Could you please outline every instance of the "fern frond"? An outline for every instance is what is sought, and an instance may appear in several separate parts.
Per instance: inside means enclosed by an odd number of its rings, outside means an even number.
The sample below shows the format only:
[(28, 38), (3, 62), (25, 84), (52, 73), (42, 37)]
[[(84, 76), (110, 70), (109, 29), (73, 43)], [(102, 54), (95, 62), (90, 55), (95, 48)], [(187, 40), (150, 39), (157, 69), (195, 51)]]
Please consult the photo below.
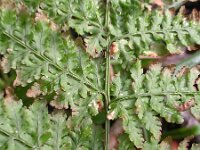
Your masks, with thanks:
[[(0, 108), (0, 116), (1, 120), (0, 129), (0, 137), (1, 141), (0, 145), (1, 149), (19, 149), (19, 148), (23, 150), (28, 149), (35, 149), (62, 150), (67, 148), (70, 149), (88, 149), (92, 148), (91, 142), (101, 149), (102, 142), (95, 139), (102, 139), (101, 138), (101, 128), (94, 127), (90, 118), (85, 118), (78, 124), (76, 124), (76, 118), (66, 120), (66, 116), (61, 113), (50, 115), (44, 103), (38, 102), (34, 103), (30, 108), (26, 108), (22, 107), (22, 102), (11, 101), (9, 102), (1, 100), (0, 103), (1, 107)], [(98, 136), (98, 138), (93, 137)], [(76, 127), (79, 126), (79, 128)]]
[[(50, 115), (47, 110), (45, 102), (35, 100), (29, 108), (22, 107), (22, 102), (6, 102), (0, 101), (0, 149), (7, 149), (81, 149), (102, 149), (102, 128), (94, 124), (96, 123), (105, 124), (105, 138), (104, 145), (105, 149), (109, 149), (109, 136), (110, 120), (121, 118), (125, 134), (119, 141), (128, 148), (155, 149), (169, 149), (169, 145), (165, 143), (160, 144), (162, 125), (161, 118), (172, 123), (183, 123), (183, 118), (180, 113), (190, 101), (195, 102), (191, 106), (191, 113), (199, 119), (199, 85), (197, 81), (199, 70), (194, 68), (181, 74), (173, 74), (172, 71), (159, 65), (152, 65), (148, 71), (142, 69), (141, 61), (134, 62), (141, 54), (158, 56), (167, 53), (178, 53), (182, 47), (196, 44), (200, 45), (199, 39), (200, 27), (197, 23), (187, 21), (179, 16), (173, 16), (168, 11), (164, 13), (154, 12), (150, 15), (148, 11), (144, 12), (143, 1), (131, 0), (60, 0), (55, 1), (51, 0), (17, 0), (13, 10), (9, 7), (0, 11), (0, 42), (1, 66), (7, 74), (11, 69), (16, 71), (16, 78), (13, 86), (32, 86), (32, 90), (36, 88), (40, 99), (53, 101), (55, 106), (61, 104), (66, 109), (71, 110), (72, 115), (66, 116), (61, 112), (54, 112)], [(71, 37), (67, 32), (77, 34)], [(51, 27), (52, 22), (56, 27)], [(41, 15), (39, 20), (37, 15)], [(81, 36), (75, 40), (76, 36)]]
[[(86, 44), (86, 51), (93, 57), (98, 57), (105, 47), (107, 43), (106, 43), (104, 26), (105, 22), (105, 2), (101, 0), (95, 0), (97, 1), (89, 0), (80, 1), (74, 0), (67, 0), (69, 1), (63, 0), (54, 1), (52, 0), (49, 0), (41, 2), (37, 1), (38, 7), (40, 4), (40, 7), (44, 12), (45, 13), (58, 24), (62, 26), (65, 24), (69, 27), (73, 28), (78, 34), (84, 37), (84, 40)], [(32, 7), (32, 2), (30, 2), (26, 0), (24, 0), (25, 4), (31, 7)]]
[(129, 138), (127, 134), (124, 134), (120, 135), (120, 136), (118, 140), (119, 142), (118, 149), (121, 150), (135, 150), (133, 143), (129, 140)]
[[(160, 143), (159, 143), (156, 141), (155, 140), (150, 142), (146, 142), (144, 146), (143, 150), (153, 149), (154, 150), (170, 150), (174, 148), (173, 145), (173, 143), (172, 138), (169, 137), (163, 141)], [(177, 147), (178, 150), (188, 150), (188, 146), (190, 141), (190, 138), (187, 138), (185, 139), (179, 143), (179, 145)], [(191, 150), (194, 150), (199, 149), (199, 144), (192, 144), (192, 146)]]
[(162, 130), (161, 126), (161, 122), (160, 120), (156, 115), (156, 113), (152, 112), (146, 112), (144, 115), (142, 122), (144, 123), (146, 129), (150, 131), (155, 139), (159, 139), (161, 135), (161, 128)]
[[(108, 44), (106, 40), (107, 29), (104, 28), (105, 20), (105, 2), (102, 0), (98, 0), (94, 1), (90, 0), (85, 0), (84, 2), (80, 1), (72, 0), (67, 1), (63, 0), (55, 1), (47, 1), (41, 2), (37, 1), (38, 7), (40, 4), (40, 8), (52, 19), (57, 23), (62, 25), (65, 23), (70, 27), (74, 29), (79, 35), (83, 36), (86, 46), (86, 51), (93, 57), (98, 57)], [(135, 17), (139, 15), (135, 15), (138, 11), (141, 15), (141, 1), (133, 1), (128, 2), (128, 1), (124, 2), (120, 0), (118, 1), (111, 1), (111, 14), (122, 14), (119, 16), (110, 18), (117, 24), (121, 24), (124, 23), (123, 18), (127, 18), (126, 15), (129, 14), (133, 14)], [(24, 0), (25, 4), (31, 8), (32, 8), (32, 2)], [(118, 31), (125, 28), (121, 28), (115, 31)], [(33, 6), (37, 5), (35, 1)]]
[(160, 150), (171, 150), (171, 146), (170, 143), (169, 143), (166, 141), (162, 141), (160, 144)]
[[(126, 122), (126, 126), (124, 126), (125, 131), (131, 136), (133, 134), (131, 130), (129, 130), (128, 126), (135, 126), (134, 134), (139, 133), (135, 131), (143, 129), (143, 127), (151, 133), (153, 138), (159, 140), (161, 135), (161, 122), (158, 118), (158, 114), (159, 115), (169, 122), (183, 123), (183, 119), (180, 113), (178, 108), (181, 104), (193, 99), (198, 103), (200, 93), (194, 88), (195, 81), (200, 73), (197, 69), (193, 68), (187, 73), (181, 76), (176, 77), (167, 69), (162, 69), (160, 65), (153, 65), (148, 72), (144, 74), (139, 60), (131, 69), (132, 84), (130, 81), (128, 86), (124, 87), (113, 82), (113, 86), (117, 86), (120, 91), (119, 95), (123, 95), (123, 93), (128, 94), (115, 99), (113, 94), (113, 100), (110, 106), (110, 113), (108, 118), (113, 119), (117, 117), (117, 116), (121, 118)], [(134, 143), (137, 147), (141, 147), (142, 139), (140, 143), (141, 144), (137, 144), (136, 139), (130, 138)], [(139, 122), (137, 126), (133, 125), (132, 121), (133, 123)], [(132, 120), (130, 116), (134, 116), (135, 120)], [(126, 81), (130, 80), (127, 76)], [(142, 138), (138, 136), (137, 140)], [(122, 79), (124, 76), (121, 76)], [(132, 93), (132, 96), (129, 94)]]
[[(145, 17), (139, 17), (140, 14), (142, 14), (142, 5), (140, 1), (120, 1), (111, 1), (110, 9), (111, 9), (112, 16), (110, 16), (109, 32), (110, 32), (112, 41), (122, 42), (121, 40), (127, 41), (127, 47), (129, 47), (129, 52), (131, 48), (135, 50), (134, 55), (144, 54), (150, 51), (154, 51), (155, 53), (162, 54), (167, 52), (167, 50), (171, 53), (176, 53), (181, 51), (181, 47), (190, 45), (195, 44), (199, 44), (199, 26), (194, 23), (186, 21), (181, 21), (184, 19), (179, 16), (173, 17), (169, 12), (165, 12), (164, 15), (159, 12), (155, 12), (150, 15), (147, 12)], [(93, 57), (98, 57), (103, 50), (108, 44), (105, 38), (107, 32), (104, 28), (105, 20), (105, 3), (100, 0), (94, 2), (89, 0), (82, 2), (70, 0), (71, 1), (58, 0), (60, 1), (49, 1), (41, 2), (37, 1), (38, 6), (40, 5), (42, 10), (47, 14), (54, 20), (59, 24), (64, 25), (62, 24), (67, 23), (69, 27), (74, 28), (76, 32), (80, 35), (84, 37), (85, 42), (86, 46), (86, 51)], [(161, 47), (166, 50), (162, 52), (158, 52), (158, 49)], [(31, 3), (25, 0), (25, 4), (31, 7)]]
[(200, 146), (199, 144), (192, 144), (191, 150), (198, 150)]
[[(97, 101), (94, 95), (98, 95), (103, 93), (101, 89), (103, 85), (102, 81), (104, 76), (96, 63), (87, 56), (84, 51), (77, 47), (75, 45), (69, 38), (63, 38), (62, 35), (54, 31), (52, 31), (48, 25), (42, 22), (32, 22), (31, 17), (27, 14), (30, 19), (25, 19), (23, 14), (19, 13), (18, 15), (15, 11), (9, 10), (1, 10), (1, 37), (6, 41), (1, 48), (1, 52), (5, 54), (6, 50), (7, 53), (4, 58), (10, 68), (17, 70), (17, 77), (14, 84), (16, 86), (20, 85), (25, 86), (29, 83), (35, 82), (36, 80), (40, 84), (43, 94), (48, 94), (56, 92), (59, 96), (61, 94), (67, 104), (70, 102), (72, 105), (74, 99), (87, 98), (89, 95), (88, 91), (93, 92), (89, 94)], [(5, 69), (9, 71), (9, 68)]]
[[(143, 150), (154, 149), (155, 150), (159, 150), (163, 148), (159, 147), (159, 143), (158, 145), (157, 141), (154, 140), (150, 142), (146, 142), (144, 145), (144, 146)], [(165, 150), (166, 150), (166, 149), (165, 148)]]
[[(125, 18), (122, 25), (119, 24), (111, 20), (112, 22), (109, 27), (110, 27), (110, 32), (112, 36), (112, 40), (119, 43), (123, 41), (128, 48), (129, 46), (129, 51), (134, 49), (134, 55), (145, 54), (152, 51), (157, 55), (161, 55), (168, 52), (172, 53), (176, 53), (181, 52), (181, 48), (185, 46), (189, 46), (193, 44), (199, 44), (200, 30), (199, 25), (194, 22), (190, 22), (185, 20), (180, 16), (173, 16), (168, 11), (163, 14), (159, 12), (155, 12), (150, 14), (151, 15), (147, 14), (143, 17), (134, 17), (134, 14), (130, 13)], [(120, 17), (119, 13), (115, 13), (114, 16), (119, 19)], [(123, 8), (121, 8), (121, 12), (127, 12)], [(163, 51), (159, 51), (162, 47)]]
[(125, 133), (127, 133), (128, 134), (130, 139), (134, 144), (137, 148), (142, 148), (143, 146), (144, 139), (143, 136), (142, 129), (140, 127), (140, 123), (137, 119), (132, 117), (129, 117), (123, 120), (123, 127), (125, 131)]
[(200, 119), (200, 114), (199, 116), (200, 112), (200, 103), (199, 99), (200, 101), (200, 96), (198, 96), (200, 95), (196, 96), (196, 99), (199, 101), (195, 101), (195, 105), (192, 107), (191, 108), (191, 112), (194, 117), (198, 120)]

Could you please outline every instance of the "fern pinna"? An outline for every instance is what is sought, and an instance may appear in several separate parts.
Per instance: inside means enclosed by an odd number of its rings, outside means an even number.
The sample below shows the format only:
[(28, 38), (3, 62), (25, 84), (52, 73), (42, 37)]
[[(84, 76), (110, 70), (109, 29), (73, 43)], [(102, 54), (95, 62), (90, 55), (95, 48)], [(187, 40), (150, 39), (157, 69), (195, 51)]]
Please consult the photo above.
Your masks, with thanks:
[[(183, 123), (183, 118), (180, 113), (179, 108), (184, 102), (195, 101), (190, 110), (195, 117), (199, 118), (200, 97), (197, 80), (199, 73), (198, 68), (189, 69), (183, 73), (174, 74), (172, 69), (164, 68), (158, 64), (152, 65), (148, 71), (143, 69), (139, 56), (153, 53), (158, 55), (178, 53), (182, 47), (199, 44), (200, 34), (200, 26), (195, 22), (186, 21), (179, 15), (173, 16), (168, 10), (164, 12), (156, 11), (148, 11), (143, 2), (136, 0), (55, 0), (20, 0), (1, 3), (0, 24), (0, 51), (2, 58), (1, 62), (2, 70), (7, 73), (15, 69), (16, 77), (13, 86), (30, 87), (39, 91), (34, 97), (34, 103), (28, 107), (23, 105), (23, 100), (16, 101), (12, 100), (7, 100), (1, 96), (0, 121), (0, 149), (40, 149), (47, 150), (62, 149), (83, 150), (90, 149), (94, 150), (109, 149), (109, 138), (110, 120), (122, 118), (124, 132), (119, 138), (119, 149), (125, 150), (138, 148), (147, 149), (165, 149), (170, 146), (166, 143), (160, 142), (162, 134), (162, 120), (173, 123)], [(47, 102), (57, 109), (50, 113), (47, 108)], [(71, 110), (70, 114), (62, 110)]]

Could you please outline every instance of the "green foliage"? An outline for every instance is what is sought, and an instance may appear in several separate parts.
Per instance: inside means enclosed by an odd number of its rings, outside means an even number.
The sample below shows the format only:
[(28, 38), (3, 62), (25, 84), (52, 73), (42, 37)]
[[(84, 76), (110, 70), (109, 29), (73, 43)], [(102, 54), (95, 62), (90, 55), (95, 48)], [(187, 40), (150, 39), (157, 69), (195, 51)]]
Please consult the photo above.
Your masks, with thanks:
[[(155, 141), (151, 141), (151, 143), (145, 143), (144, 148), (144, 150), (150, 150), (148, 149), (159, 150), (168, 150), (175, 149), (175, 148), (179, 150), (188, 150), (189, 144), (190, 139), (188, 138), (185, 139), (179, 143), (179, 147), (178, 145), (177, 148), (175, 144), (173, 147), (172, 140), (168, 138), (169, 139), (166, 139), (159, 144)], [(194, 150), (199, 149), (199, 144), (192, 144), (192, 146), (191, 150)]]
[[(101, 82), (101, 77), (99, 74), (101, 68), (86, 56), (88, 55), (82, 52), (79, 48), (75, 49), (74, 43), (67, 38), (66, 39), (61, 36), (61, 34), (51, 30), (47, 24), (43, 22), (38, 22), (34, 24), (31, 20), (25, 18), (24, 14), (20, 14), (16, 16), (16, 12), (6, 10), (2, 12), (2, 26), (6, 26), (2, 34), (2, 38), (7, 39), (7, 43), (3, 43), (5, 47), (8, 52), (4, 57), (8, 67), (4, 70), (9, 70), (8, 68), (17, 69), (17, 77), (14, 83), (16, 87), (20, 85), (26, 86), (27, 84), (37, 80), (41, 86), (41, 91), (45, 94), (50, 94), (56, 92), (59, 97), (60, 101), (66, 101), (63, 103), (68, 104), (69, 102), (72, 107), (75, 107), (76, 103), (80, 104), (80, 102), (74, 102), (75, 97), (80, 98), (89, 98), (88, 93), (90, 90), (91, 99), (95, 100), (99, 93), (102, 92), (98, 89), (103, 85)], [(10, 23), (5, 21), (11, 17), (12, 21), (14, 18), (18, 18), (16, 22), (13, 21), (13, 26), (16, 26), (16, 29), (9, 27)], [(26, 17), (30, 18), (28, 13)], [(60, 92), (65, 91), (67, 92)]]
[(119, 148), (117, 149), (121, 150), (125, 150), (123, 149), (130, 150), (135, 150), (134, 145), (129, 139), (128, 135), (124, 134), (120, 136), (118, 142), (119, 140)]
[(200, 145), (198, 144), (193, 144), (191, 150), (198, 150)]
[[(130, 93), (126, 96), (118, 97), (112, 102), (111, 101), (110, 118), (113, 119), (119, 117), (124, 120), (124, 126), (125, 132), (129, 133), (130, 139), (138, 147), (142, 147), (144, 139), (142, 131), (144, 128), (150, 132), (152, 137), (159, 140), (161, 135), (161, 122), (158, 116), (165, 118), (166, 121), (174, 123), (182, 123), (183, 119), (177, 110), (181, 103), (187, 102), (188, 100), (194, 98), (197, 102), (199, 99), (199, 94), (193, 86), (197, 77), (198, 77), (199, 71), (195, 69), (191, 69), (188, 73), (182, 76), (177, 77), (173, 76), (171, 71), (167, 69), (161, 70), (161, 65), (153, 65), (147, 73), (143, 74), (140, 62), (138, 62), (130, 69), (132, 81), (130, 84), (129, 89), (124, 89)], [(123, 95), (125, 92), (122, 87), (119, 95)], [(195, 105), (193, 109), (199, 106)], [(117, 86), (116, 84), (112, 86)]]
[(200, 126), (198, 125), (194, 125), (191, 127), (185, 128), (185, 127), (174, 130), (167, 132), (164, 134), (163, 133), (163, 137), (165, 137), (169, 136), (173, 138), (174, 139), (181, 139), (187, 137), (195, 136), (200, 135)]
[[(148, 13), (141, 17), (135, 17), (131, 12), (123, 19), (121, 27), (119, 22), (110, 21), (113, 22), (109, 25), (110, 31), (114, 41), (126, 40), (128, 45), (130, 49), (134, 49), (136, 54), (142, 54), (149, 51), (155, 50), (162, 46), (164, 50), (167, 49), (170, 53), (174, 53), (179, 52), (182, 46), (186, 46), (192, 43), (196, 43), (199, 44), (199, 27), (195, 23), (191, 23), (183, 21), (182, 17), (179, 16), (173, 17), (167, 10), (163, 16), (160, 12), (155, 12), (149, 15)], [(118, 16), (119, 13), (114, 13), (114, 17), (116, 14), (116, 18), (120, 18)]]
[[(174, 16), (168, 11), (162, 13), (156, 11), (151, 13), (142, 5), (143, 1), (133, 0), (111, 0), (106, 2), (102, 0), (56, 0), (34, 0), (17, 0), (13, 9), (2, 8), (0, 12), (0, 53), (2, 57), (1, 65), (4, 72), (8, 73), (11, 69), (16, 71), (16, 78), (13, 84), (15, 86), (31, 87), (31, 89), (37, 89), (39, 93), (31, 106), (27, 108), (21, 101), (15, 102), (1, 101), (0, 114), (0, 143), (1, 149), (25, 149), (29, 148), (36, 149), (78, 149), (82, 150), (91, 149), (108, 149), (109, 138), (104, 139), (101, 125), (106, 124), (105, 133), (107, 138), (109, 134), (109, 120), (122, 118), (125, 132), (119, 139), (119, 149), (132, 149), (136, 148), (149, 149), (161, 149), (170, 148), (165, 144), (159, 144), (162, 134), (162, 119), (172, 123), (182, 123), (183, 119), (178, 108), (192, 98), (195, 102), (190, 111), (199, 119), (199, 93), (194, 86), (200, 70), (193, 68), (183, 74), (173, 75), (172, 71), (157, 64), (150, 67), (148, 71), (142, 68), (139, 56), (154, 53), (158, 55), (180, 52), (181, 47), (199, 43), (200, 33), (200, 27), (197, 23), (186, 21), (180, 16)], [(67, 109), (66, 113), (62, 110), (48, 111), (46, 102), (52, 104), (53, 101), (55, 108)]]
[(102, 141), (94, 138), (97, 134), (99, 138), (101, 135), (101, 128), (95, 127), (92, 123), (91, 119), (87, 118), (83, 119), (80, 124), (76, 124), (76, 118), (69, 118), (66, 122), (66, 117), (62, 112), (55, 114), (49, 115), (48, 111), (44, 102), (37, 101), (32, 105), (28, 108), (22, 107), (22, 101), (3, 101), (1, 98), (0, 106), (1, 104), (0, 111), (0, 116), (1, 120), (0, 129), (0, 145), (1, 149), (8, 149), (12, 150), (16, 149), (38, 149), (53, 150), (58, 149), (56, 150), (73, 149), (93, 149), (92, 146), (101, 149)]
[[(63, 25), (65, 22), (70, 27), (74, 29), (77, 33), (85, 38), (84, 40), (86, 44), (86, 51), (91, 55), (94, 57), (97, 57), (105, 46), (107, 45), (105, 37), (105, 33), (104, 28), (105, 20), (104, 15), (105, 17), (105, 5), (102, 1), (98, 0), (95, 1), (91, 0), (85, 0), (84, 3), (82, 1), (72, 0), (68, 1), (64, 0), (52, 1), (54, 0), (47, 0), (47, 1), (41, 4), (42, 10), (46, 11), (49, 17), (50, 17), (57, 22), (56, 23)], [(31, 6), (31, 3), (28, 4)]]

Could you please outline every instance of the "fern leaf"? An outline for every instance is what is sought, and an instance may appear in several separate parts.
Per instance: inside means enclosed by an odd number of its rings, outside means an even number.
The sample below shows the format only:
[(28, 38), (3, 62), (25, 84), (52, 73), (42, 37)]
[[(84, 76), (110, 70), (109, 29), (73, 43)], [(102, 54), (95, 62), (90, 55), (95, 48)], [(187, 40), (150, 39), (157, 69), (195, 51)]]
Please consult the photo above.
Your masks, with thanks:
[[(163, 14), (158, 14), (161, 12), (155, 12), (150, 15), (148, 14), (144, 17), (134, 17), (134, 14), (130, 12), (127, 16), (129, 17), (124, 17), (123, 26), (113, 21), (110, 27), (110, 31), (112, 35), (112, 39), (118, 43), (122, 40), (128, 41), (127, 42), (126, 46), (130, 48), (127, 52), (133, 49), (135, 50), (134, 55), (147, 54), (150, 50), (158, 55), (168, 52), (173, 53), (177, 53), (181, 51), (181, 47), (190, 45), (195, 44), (199, 44), (198, 37), (199, 39), (199, 25), (193, 22), (182, 21), (183, 19), (179, 16), (173, 17), (169, 12), (165, 12), (163, 18)], [(121, 17), (119, 13), (115, 13), (114, 16), (119, 19)], [(160, 47), (168, 51), (159, 51)], [(121, 12), (126, 12), (122, 6), (121, 8)], [(126, 25), (124, 28), (124, 24)]]
[(171, 144), (172, 146), (172, 142), (171, 138), (167, 138), (169, 139), (166, 139), (159, 144), (156, 140), (151, 140), (150, 142), (146, 142), (144, 145), (144, 148), (142, 149), (146, 150), (150, 149), (159, 150), (171, 150), (172, 149)]
[[(104, 86), (101, 83), (101, 76), (97, 66), (92, 59), (91, 61), (86, 54), (72, 43), (68, 37), (68, 39), (64, 39), (61, 34), (55, 32), (51, 30), (49, 26), (43, 22), (38, 22), (34, 24), (31, 20), (25, 20), (24, 15), (20, 13), (18, 14), (11, 10), (2, 10), (1, 15), (1, 26), (2, 30), (1, 35), (6, 38), (7, 41), (2, 48), (1, 48), (4, 54), (7, 49), (8, 52), (4, 57), (10, 67), (5, 70), (12, 68), (17, 70), (17, 77), (14, 84), (16, 86), (20, 85), (25, 86), (29, 83), (39, 81), (43, 94), (48, 94), (56, 92), (59, 96), (61, 94), (68, 105), (69, 101), (73, 102), (73, 97), (79, 97), (86, 98), (90, 88), (97, 96), (100, 91), (98, 86)], [(11, 13), (16, 19), (12, 19), (13, 23), (12, 31), (9, 27), (10, 22), (4, 21), (7, 19), (8, 21)], [(32, 17), (27, 14), (30, 19)], [(68, 91), (66, 92), (59, 92), (61, 91)], [(68, 98), (68, 102), (66, 101)]]
[[(0, 53), (3, 57), (1, 62), (5, 73), (13, 69), (17, 75), (13, 86), (32, 86), (38, 85), (37, 89), (41, 95), (41, 99), (47, 99), (63, 105), (63, 108), (69, 108), (72, 112), (71, 116), (66, 116), (61, 112), (48, 113), (45, 102), (37, 101), (28, 108), (23, 107), (21, 102), (0, 102), (0, 145), (1, 149), (82, 149), (102, 149), (102, 128), (93, 124), (91, 116), (103, 117), (105, 111), (107, 115), (106, 126), (106, 138), (109, 134), (109, 120), (122, 118), (125, 134), (120, 141), (123, 145), (129, 143), (127, 149), (135, 147), (142, 149), (169, 149), (169, 145), (158, 145), (161, 135), (161, 118), (173, 123), (183, 123), (183, 118), (180, 113), (181, 106), (189, 101), (194, 99), (194, 105), (191, 109), (194, 116), (198, 118), (199, 97), (200, 93), (194, 86), (199, 75), (199, 70), (194, 68), (187, 72), (174, 75), (170, 70), (159, 65), (152, 65), (148, 71), (142, 69), (141, 61), (133, 62), (142, 54), (162, 55), (164, 53), (180, 53), (181, 47), (199, 43), (200, 29), (198, 24), (184, 20), (179, 16), (173, 16), (167, 11), (162, 14), (155, 12), (151, 14), (143, 12), (144, 8), (141, 1), (135, 0), (111, 0), (107, 1), (101, 0), (86, 0), (82, 1), (76, 0), (38, 0), (34, 1), (26, 0), (19, 0), (15, 2), (17, 8), (11, 10), (2, 8), (0, 12)], [(74, 32), (80, 37), (73, 42), (73, 38), (64, 31)], [(45, 15), (45, 20), (37, 19), (38, 11)], [(56, 31), (51, 27), (50, 22), (55, 23)], [(102, 58), (106, 49), (106, 59)], [(114, 72), (111, 76), (110, 70), (111, 66)], [(111, 54), (113, 46), (116, 52)], [(99, 115), (101, 108), (105, 109)], [(104, 143), (109, 143), (108, 137)], [(102, 105), (104, 99), (106, 107)], [(78, 39), (82, 40), (80, 46)], [(104, 145), (108, 149), (109, 145)]]
[(146, 150), (150, 149), (159, 150), (159, 146), (157, 142), (155, 141), (150, 141), (152, 142), (147, 142), (144, 144), (144, 148), (142, 149)]
[[(190, 72), (178, 77), (173, 76), (173, 73), (166, 69), (162, 69), (160, 65), (153, 65), (150, 70), (145, 73), (144, 74), (139, 61), (130, 69), (131, 74), (132, 82), (128, 82), (129, 86), (121, 86), (121, 93), (127, 92), (134, 93), (132, 96), (128, 94), (117, 98), (111, 103), (110, 108), (110, 113), (115, 112), (113, 116), (114, 118), (118, 116), (124, 120), (124, 121), (129, 120), (128, 123), (132, 126), (136, 126), (131, 124), (132, 120), (126, 119), (132, 116), (136, 117), (134, 122), (140, 122), (137, 127), (138, 128), (149, 130), (152, 135), (153, 139), (160, 139), (161, 133), (161, 122), (157, 116), (159, 115), (169, 122), (183, 123), (183, 119), (178, 109), (181, 104), (191, 99), (195, 99), (196, 103), (198, 100), (199, 93), (194, 87), (195, 81), (198, 77), (199, 71), (194, 68), (190, 70)], [(128, 124), (127, 127), (124, 127), (125, 130), (129, 135), (132, 134), (128, 128)], [(126, 80), (129, 81), (130, 77), (126, 75)], [(125, 76), (121, 76), (121, 78), (125, 78)], [(117, 84), (114, 81), (113, 84)], [(134, 141), (133, 139), (130, 141)]]
[[(89, 59), (88, 55), (68, 39), (64, 39), (61, 34), (52, 31), (48, 25), (43, 22), (39, 22), (33, 23), (32, 20), (25, 20), (24, 16), (21, 12), (17, 13), (11, 10), (1, 10), (1, 27), (2, 29), (1, 36), (7, 38), (1, 49), (6, 52), (5, 45), (7, 48), (7, 52), (4, 56), (5, 65), (4, 69), (8, 71), (12, 68), (16, 70), (17, 76), (14, 82), (14, 86), (20, 86), (18, 85), (26, 86), (30, 83), (38, 82), (39, 86), (39, 89), (43, 95), (51, 95), (50, 100), (56, 100), (56, 102), (61, 104), (68, 108), (70, 106), (74, 113), (74, 116), (78, 116), (80, 122), (85, 116), (96, 115), (100, 112), (97, 103), (103, 101), (102, 94), (102, 85), (103, 75), (96, 61)], [(12, 27), (12, 30), (6, 26), (7, 23), (4, 18), (10, 13), (15, 16), (13, 21), (15, 28)], [(90, 111), (91, 107), (87, 107), (91, 103), (96, 104), (95, 111)], [(26, 15), (31, 18), (28, 13)]]
[(21, 1), (18, 1), (19, 3), (22, 2), (27, 6), (28, 6), (28, 8), (31, 12), (35, 12), (39, 6), (39, 5), (41, 2), (41, 0), (33, 0), (35, 1), (29, 0), (25, 0)]
[[(32, 148), (39, 149), (44, 149), (53, 150), (57, 149), (59, 150), (68, 148), (69, 149), (91, 149), (91, 142), (101, 149), (102, 142), (92, 138), (95, 133), (98, 138), (102, 136), (101, 132), (101, 128), (94, 127), (90, 118), (85, 118), (78, 124), (76, 124), (76, 118), (66, 120), (66, 116), (62, 114), (63, 113), (50, 115), (47, 110), (45, 103), (37, 102), (33, 104), (30, 108), (26, 108), (22, 107), (21, 101), (18, 102), (14, 101), (8, 102), (1, 100), (0, 105), (1, 105), (0, 112), (1, 121), (0, 130), (0, 135), (1, 143), (0, 145), (1, 149), (16, 149), (20, 148), (23, 150)], [(79, 126), (79, 128), (76, 127)]]
[(136, 119), (130, 119), (128, 120), (124, 120), (123, 122), (123, 126), (125, 130), (125, 131), (129, 136), (130, 140), (134, 143), (137, 148), (142, 148), (143, 146), (143, 141), (144, 141), (142, 133), (142, 129), (140, 128), (139, 127), (139, 121), (138, 123)]
[(65, 23), (67, 23), (69, 27), (74, 28), (77, 33), (85, 38), (84, 40), (86, 44), (86, 51), (93, 57), (98, 57), (105, 46), (106, 46), (107, 42), (104, 37), (105, 37), (104, 23), (105, 15), (105, 5), (103, 1), (99, 0), (95, 1), (89, 0), (87, 0), (83, 2), (71, 0), (67, 1), (63, 0), (55, 1), (57, 2), (50, 0), (52, 1), (46, 1), (42, 3), (42, 10), (43, 10), (52, 18), (56, 21), (56, 23), (63, 25)]
[[(199, 31), (199, 27), (195, 23), (191, 23), (186, 21), (182, 21), (182, 18), (179, 16), (174, 17), (168, 12), (166, 12), (164, 18), (158, 11), (149, 16), (148, 14), (144, 17), (138, 17), (142, 12), (142, 5), (140, 1), (111, 1), (110, 10), (112, 12), (112, 16), (110, 18), (111, 22), (109, 25), (109, 30), (112, 36), (112, 40), (120, 43), (122, 39), (123, 40), (127, 41), (129, 49), (128, 52), (131, 49), (139, 50), (139, 52), (135, 52), (134, 55), (143, 54), (150, 50), (154, 50), (157, 54), (158, 47), (162, 47), (166, 49), (171, 53), (175, 53), (180, 51), (181, 46), (186, 46), (197, 43), (198, 44)], [(46, 1), (42, 3), (37, 2), (45, 12), (59, 24), (69, 23), (67, 24), (76, 30), (76, 32), (84, 37), (86, 45), (86, 51), (93, 57), (98, 57), (100, 53), (106, 46), (108, 44), (104, 37), (106, 36), (106, 32), (103, 27), (105, 22), (105, 5), (103, 1), (99, 0), (94, 2), (90, 0), (85, 1), (81, 4), (77, 1), (70, 0), (70, 1), (59, 0), (55, 2), (53, 1)], [(26, 4), (31, 7), (31, 3), (25, 1)]]
[(160, 144), (160, 150), (171, 150), (171, 144), (167, 141), (162, 141)]
[[(150, 149), (159, 150), (171, 150), (173, 148), (172, 144), (173, 146), (172, 142), (173, 142), (171, 138), (166, 138), (165, 140), (160, 143), (160, 144), (156, 141), (155, 140), (150, 142), (146, 142), (143, 149), (146, 150)], [(192, 138), (185, 138), (184, 140), (180, 142), (178, 147), (176, 148), (179, 150), (186, 150), (188, 149), (188, 145), (191, 139)], [(198, 144), (192, 144), (192, 148), (190, 149), (195, 149), (193, 150), (199, 149)]]
[(200, 104), (200, 100), (199, 102), (200, 96), (198, 95), (194, 98), (197, 99), (196, 104), (192, 107), (191, 108), (191, 112), (194, 117), (198, 120), (200, 119), (200, 114), (199, 116), (200, 112), (200, 106), (199, 108)]
[(148, 112), (146, 113), (145, 114), (142, 121), (144, 122), (145, 126), (146, 129), (150, 131), (153, 135), (155, 139), (160, 139), (161, 133), (161, 123), (158, 117), (157, 118), (153, 112)]
[(192, 144), (191, 150), (198, 150), (200, 145), (198, 144)]
[(182, 141), (179, 143), (178, 150), (187, 150), (189, 146), (189, 143), (192, 138), (193, 137), (190, 137), (186, 138)]
[(118, 147), (119, 145), (118, 149), (121, 150), (135, 150), (133, 143), (129, 140), (129, 138), (127, 134), (122, 134), (119, 138), (119, 143)]

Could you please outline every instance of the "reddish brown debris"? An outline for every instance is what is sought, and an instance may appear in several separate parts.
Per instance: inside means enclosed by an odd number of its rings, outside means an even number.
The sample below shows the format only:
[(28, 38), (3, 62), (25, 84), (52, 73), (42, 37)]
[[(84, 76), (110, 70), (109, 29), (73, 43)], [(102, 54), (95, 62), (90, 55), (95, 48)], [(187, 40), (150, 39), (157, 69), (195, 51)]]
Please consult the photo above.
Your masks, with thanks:
[(20, 76), (20, 74), (18, 70), (16, 70), (16, 78), (13, 83), (14, 88), (15, 87), (21, 85)]
[(154, 0), (153, 3), (154, 4), (155, 4), (160, 7), (163, 7), (164, 5), (163, 1), (161, 0)]
[(57, 109), (67, 109), (68, 107), (68, 105), (64, 104), (62, 104), (56, 100), (52, 100), (50, 103), (51, 106), (56, 108)]
[(118, 138), (124, 131), (122, 127), (122, 120), (119, 119), (116, 121), (115, 122), (112, 126), (110, 130), (110, 145), (109, 150), (113, 150), (113, 149), (118, 147), (119, 141), (118, 143)]
[(40, 21), (48, 23), (50, 27), (53, 31), (57, 31), (59, 27), (56, 23), (50, 20), (47, 15), (44, 14), (42, 10), (38, 9), (38, 12), (36, 12), (35, 17), (35, 22), (36, 22)]
[(12, 87), (9, 86), (5, 88), (5, 91), (4, 102), (9, 103), (13, 101), (14, 99), (15, 101), (14, 90)]
[(177, 107), (178, 110), (182, 112), (187, 110), (191, 108), (194, 104), (195, 103), (194, 98), (193, 98), (189, 100)]
[(102, 100), (99, 100), (97, 101), (98, 109), (99, 112), (103, 110), (103, 104)]
[(41, 94), (43, 92), (40, 91), (40, 87), (38, 83), (34, 83), (33, 87), (32, 85), (31, 88), (27, 90), (26, 96), (30, 98), (35, 98)]
[(116, 54), (119, 50), (117, 45), (116, 42), (113, 42), (110, 47), (110, 55), (112, 56)]
[(110, 65), (110, 82), (112, 83), (113, 80), (115, 76), (114, 70), (112, 65)]

